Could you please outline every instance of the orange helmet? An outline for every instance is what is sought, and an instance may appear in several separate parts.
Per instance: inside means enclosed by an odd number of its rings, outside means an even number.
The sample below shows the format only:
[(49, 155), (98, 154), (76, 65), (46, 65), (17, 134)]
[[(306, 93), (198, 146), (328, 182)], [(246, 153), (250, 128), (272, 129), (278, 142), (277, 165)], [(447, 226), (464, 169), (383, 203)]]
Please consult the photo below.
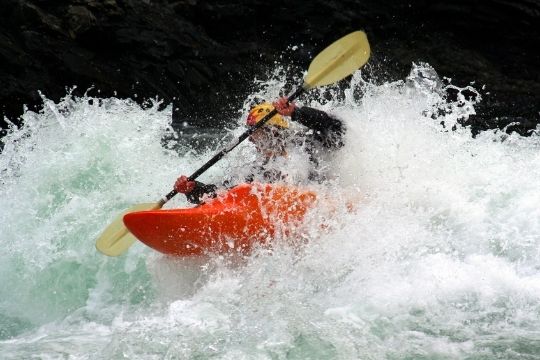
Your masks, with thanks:
[[(263, 119), (267, 114), (271, 112), (275, 108), (269, 103), (262, 103), (262, 104), (254, 106), (250, 111), (246, 121), (247, 126), (253, 126)], [(281, 128), (289, 128), (289, 122), (283, 118), (280, 114), (275, 114), (271, 119), (266, 122), (265, 126), (269, 125), (274, 126)]]

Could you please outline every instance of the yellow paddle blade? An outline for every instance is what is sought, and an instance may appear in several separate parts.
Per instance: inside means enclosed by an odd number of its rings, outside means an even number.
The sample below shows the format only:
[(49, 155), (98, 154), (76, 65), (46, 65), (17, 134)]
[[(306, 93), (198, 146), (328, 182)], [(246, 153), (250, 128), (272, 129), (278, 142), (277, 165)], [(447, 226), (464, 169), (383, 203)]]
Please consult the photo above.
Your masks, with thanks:
[(370, 54), (370, 48), (366, 34), (362, 31), (356, 31), (345, 36), (333, 43), (315, 57), (309, 66), (308, 73), (304, 80), (304, 89), (309, 89), (318, 86), (327, 85), (338, 81), (351, 74), (362, 66), (368, 61)]
[(106, 255), (111, 256), (119, 256), (126, 252), (129, 248), (137, 239), (128, 231), (123, 222), (123, 216), (128, 213), (149, 210), (156, 210), (162, 207), (162, 203), (145, 203), (143, 204), (139, 204), (132, 207), (122, 213), (107, 227), (96, 241), (96, 246), (97, 250)]

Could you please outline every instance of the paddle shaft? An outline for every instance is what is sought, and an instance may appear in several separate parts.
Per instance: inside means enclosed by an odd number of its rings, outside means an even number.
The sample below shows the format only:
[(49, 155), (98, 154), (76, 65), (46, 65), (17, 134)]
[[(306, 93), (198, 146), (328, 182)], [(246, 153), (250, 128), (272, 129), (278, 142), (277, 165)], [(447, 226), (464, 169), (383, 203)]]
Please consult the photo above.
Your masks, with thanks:
[[(236, 141), (230, 144), (216, 154), (207, 162), (190, 176), (188, 178), (189, 181), (193, 181), (196, 179), (213, 165), (221, 159), (228, 153), (238, 146), (238, 145), (256, 131), (263, 126), (275, 115), (279, 112), (275, 109), (274, 109), (258, 122), (247, 130), (236, 139)], [(178, 192), (174, 189), (166, 195), (165, 198), (161, 199), (159, 203), (161, 207), (168, 201), (174, 197)], [(294, 100), (305, 91), (305, 87), (298, 87), (295, 92), (288, 97), (288, 101), (290, 102)]]

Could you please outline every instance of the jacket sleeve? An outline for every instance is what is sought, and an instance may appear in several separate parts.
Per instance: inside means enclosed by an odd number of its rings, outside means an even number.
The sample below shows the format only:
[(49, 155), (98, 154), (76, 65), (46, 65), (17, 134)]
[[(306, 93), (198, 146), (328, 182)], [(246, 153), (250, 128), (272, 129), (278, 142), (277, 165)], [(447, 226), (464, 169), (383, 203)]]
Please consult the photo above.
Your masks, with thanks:
[(336, 149), (342, 147), (344, 144), (343, 137), (345, 133), (345, 127), (340, 119), (338, 119), (329, 115), (323, 111), (307, 107), (302, 107), (296, 109), (293, 113), (291, 119), (298, 122), (312, 130), (314, 138), (322, 143), (324, 147)]
[(202, 204), (202, 199), (205, 195), (211, 197), (216, 197), (216, 189), (217, 189), (216, 185), (210, 184), (206, 184), (196, 181), (196, 185), (194, 189), (186, 195), (187, 200), (191, 203), (196, 204)]

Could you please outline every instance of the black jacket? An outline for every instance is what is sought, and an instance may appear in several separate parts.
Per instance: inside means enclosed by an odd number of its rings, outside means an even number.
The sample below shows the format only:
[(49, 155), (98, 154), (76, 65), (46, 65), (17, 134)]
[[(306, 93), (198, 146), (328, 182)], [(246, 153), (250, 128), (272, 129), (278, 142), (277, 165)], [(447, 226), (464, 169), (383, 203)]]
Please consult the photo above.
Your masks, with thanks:
[[(307, 129), (300, 134), (298, 138), (309, 155), (310, 160), (316, 167), (319, 163), (317, 154), (321, 149), (334, 150), (341, 148), (344, 144), (343, 138), (345, 133), (345, 128), (342, 122), (338, 119), (327, 114), (326, 112), (307, 107), (296, 108), (292, 115), (291, 119), (305, 126)], [(217, 186), (213, 184), (205, 184), (197, 181), (195, 189), (186, 195), (189, 202), (197, 204), (201, 203), (201, 199), (206, 195), (212, 197), (216, 195)], [(274, 171), (266, 171), (264, 164), (259, 167), (260, 172), (264, 175), (264, 179), (269, 182), (274, 182), (282, 178), (282, 174)], [(315, 172), (310, 173), (310, 179), (316, 181), (324, 180)], [(253, 179), (253, 176), (248, 176), (245, 180), (250, 183)]]

